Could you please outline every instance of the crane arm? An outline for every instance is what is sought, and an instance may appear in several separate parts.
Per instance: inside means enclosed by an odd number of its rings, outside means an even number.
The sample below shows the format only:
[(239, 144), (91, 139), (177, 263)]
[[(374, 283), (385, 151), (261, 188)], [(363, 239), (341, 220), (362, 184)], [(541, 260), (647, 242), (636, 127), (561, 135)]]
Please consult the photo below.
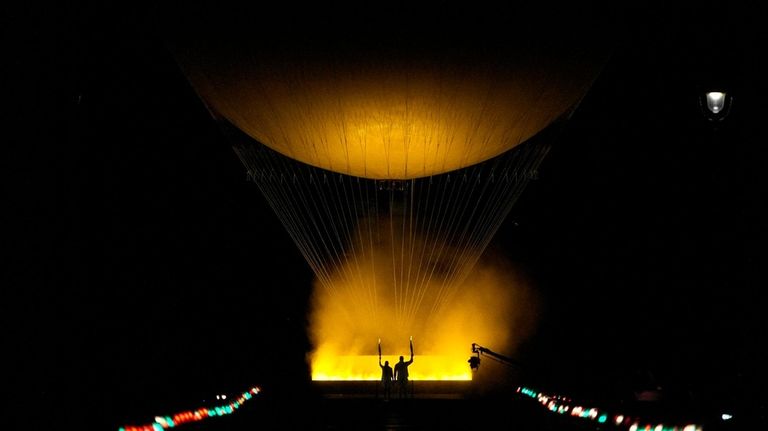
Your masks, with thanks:
[(478, 356), (481, 354), (489, 356), (507, 365), (512, 366), (519, 367), (521, 364), (511, 358), (493, 351), (476, 343), (472, 343), (472, 352), (478, 354)]

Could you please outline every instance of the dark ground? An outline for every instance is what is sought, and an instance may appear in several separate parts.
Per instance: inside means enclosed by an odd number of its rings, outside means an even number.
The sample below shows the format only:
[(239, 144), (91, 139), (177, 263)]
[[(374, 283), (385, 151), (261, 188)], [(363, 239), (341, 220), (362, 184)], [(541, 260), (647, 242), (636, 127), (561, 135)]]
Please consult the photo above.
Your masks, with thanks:
[[(617, 426), (610, 421), (600, 424), (592, 420), (553, 413), (532, 399), (515, 393), (485, 393), (473, 392), (464, 385), (451, 385), (446, 392), (446, 387), (426, 382), (414, 382), (417, 388), (409, 399), (394, 398), (386, 401), (375, 393), (374, 382), (351, 384), (314, 385), (307, 391), (274, 393), (264, 392), (256, 396), (233, 414), (182, 425), (187, 430), (251, 430), (255, 429), (284, 430), (290, 429), (313, 430), (383, 430), (484, 429), (561, 430), (585, 431), (590, 430), (628, 430), (628, 425)], [(687, 412), (665, 411), (659, 406), (646, 406), (634, 404), (604, 405), (587, 404), (588, 407), (602, 407), (608, 412), (642, 417), (641, 424), (655, 426), (660, 423), (682, 426), (695, 423), (710, 431), (743, 429), (758, 424), (743, 417), (728, 423), (719, 420), (712, 411)], [(437, 385), (439, 393), (430, 393)]]

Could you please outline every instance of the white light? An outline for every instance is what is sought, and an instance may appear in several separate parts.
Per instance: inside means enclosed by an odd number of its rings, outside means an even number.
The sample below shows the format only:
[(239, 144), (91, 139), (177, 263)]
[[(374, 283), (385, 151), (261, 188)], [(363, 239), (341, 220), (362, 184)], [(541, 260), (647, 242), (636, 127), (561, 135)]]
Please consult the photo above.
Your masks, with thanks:
[(731, 414), (723, 413), (721, 416), (722, 420), (725, 421), (732, 419), (733, 416)]
[(684, 427), (683, 431), (694, 431), (696, 430), (696, 426), (694, 425), (688, 425)]
[(660, 424), (655, 427), (655, 431), (662, 431), (663, 429), (663, 425)]
[(712, 113), (716, 114), (720, 112), (724, 108), (725, 100), (725, 93), (721, 92), (708, 92), (706, 95), (707, 107)]
[(619, 425), (623, 422), (624, 418), (624, 416), (622, 415), (618, 415), (617, 417), (616, 415), (615, 422), (618, 426)]
[(220, 395), (216, 395), (216, 398), (217, 400), (220, 399)]
[(227, 398), (226, 395), (221, 395), (221, 399), (224, 400)]
[(635, 423), (630, 426), (629, 431), (637, 431), (638, 427), (639, 426)]

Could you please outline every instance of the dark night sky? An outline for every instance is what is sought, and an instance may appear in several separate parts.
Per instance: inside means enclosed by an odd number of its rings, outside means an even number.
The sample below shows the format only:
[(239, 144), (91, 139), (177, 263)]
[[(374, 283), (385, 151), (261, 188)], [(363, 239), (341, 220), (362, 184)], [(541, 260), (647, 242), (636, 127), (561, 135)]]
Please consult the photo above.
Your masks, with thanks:
[[(108, 10), (83, 8), (68, 11), (46, 10), (9, 11), (7, 17), (20, 24), (8, 61), (11, 100), (18, 101), (9, 117), (13, 135), (2, 161), (4, 180), (4, 318), (15, 361), (11, 379), (52, 404), (65, 393), (96, 404), (107, 417), (126, 418), (191, 394), (221, 388), (237, 391), (255, 383), (304, 382), (305, 308), (313, 275), (214, 123), (158, 39), (152, 9)], [(616, 51), (543, 164), (540, 177), (526, 191), (492, 244), (528, 268), (547, 306), (539, 330), (521, 354), (544, 385), (560, 388), (605, 390), (637, 370), (650, 369), (669, 386), (700, 390), (733, 386), (750, 394), (765, 375), (765, 286), (766, 188), (768, 181), (765, 118), (765, 47), (750, 11), (719, 8), (710, 3), (692, 12), (648, 7), (630, 11), (618, 36)], [(696, 97), (708, 85), (725, 85), (736, 97), (730, 117), (717, 130), (701, 118)], [(723, 20), (715, 36), (707, 32), (711, 13)], [(49, 413), (77, 416), (60, 408)]]

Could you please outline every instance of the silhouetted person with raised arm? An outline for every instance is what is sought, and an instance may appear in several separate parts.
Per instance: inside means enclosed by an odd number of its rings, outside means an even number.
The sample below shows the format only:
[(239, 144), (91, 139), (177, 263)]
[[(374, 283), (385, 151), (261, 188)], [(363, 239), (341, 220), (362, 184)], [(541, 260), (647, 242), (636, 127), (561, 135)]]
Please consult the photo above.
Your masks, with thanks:
[(410, 344), (410, 360), (406, 362), (403, 356), (399, 356), (399, 362), (395, 365), (394, 370), (394, 376), (398, 386), (398, 397), (403, 398), (407, 395), (408, 383), (408, 366), (413, 363), (413, 343), (411, 337)]
[(384, 399), (389, 400), (391, 396), (391, 388), (393, 380), (393, 370), (388, 361), (385, 361), (383, 366), (381, 360), (381, 341), (379, 338), (378, 345), (379, 361), (379, 365), (382, 371), (381, 379), (381, 383), (383, 388)]
[(388, 361), (384, 361), (383, 366), (381, 363), (381, 355), (379, 358), (379, 365), (382, 370), (381, 381), (383, 388), (383, 395), (385, 400), (390, 399), (391, 393), (391, 389), (393, 378), (393, 370)]

